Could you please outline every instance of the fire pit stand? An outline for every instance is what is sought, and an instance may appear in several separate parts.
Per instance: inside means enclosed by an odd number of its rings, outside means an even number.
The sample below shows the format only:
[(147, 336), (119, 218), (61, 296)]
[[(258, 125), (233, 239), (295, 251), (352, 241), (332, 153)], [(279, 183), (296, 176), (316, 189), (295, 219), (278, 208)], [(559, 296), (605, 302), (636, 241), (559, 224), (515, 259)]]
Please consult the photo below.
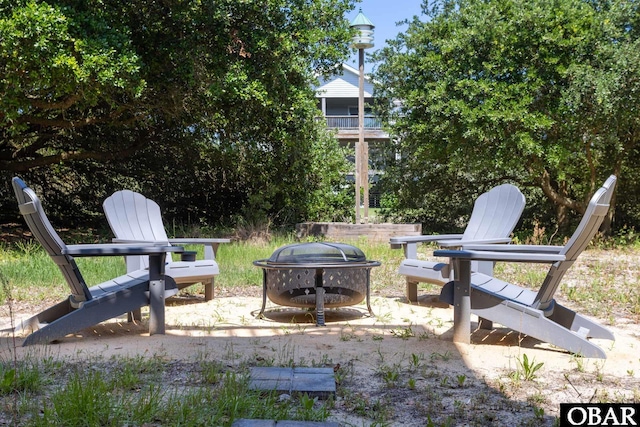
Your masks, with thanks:
[(373, 315), (370, 304), (370, 271), (381, 264), (377, 261), (368, 261), (360, 249), (340, 243), (315, 242), (289, 245), (277, 249), (269, 259), (253, 261), (255, 265), (263, 269), (263, 301), (259, 316), (263, 316), (267, 297), (274, 303), (287, 306), (316, 309), (316, 324), (322, 327), (325, 323), (324, 309), (358, 304), (366, 298), (367, 310)]

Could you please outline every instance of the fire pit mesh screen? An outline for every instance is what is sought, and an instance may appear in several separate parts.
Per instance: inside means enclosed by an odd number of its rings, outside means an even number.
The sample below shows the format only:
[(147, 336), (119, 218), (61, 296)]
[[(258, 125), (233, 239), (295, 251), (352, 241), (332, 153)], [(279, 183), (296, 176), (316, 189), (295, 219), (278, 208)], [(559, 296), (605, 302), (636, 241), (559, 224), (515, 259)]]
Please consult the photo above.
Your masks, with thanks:
[(275, 250), (267, 262), (274, 264), (294, 264), (311, 263), (315, 264), (319, 263), (323, 264), (332, 263), (359, 262), (366, 262), (366, 255), (359, 249), (353, 246), (339, 243), (313, 242), (311, 243), (297, 244), (287, 245)]
[[(266, 270), (266, 291), (270, 299), (277, 304), (298, 307), (314, 307), (316, 303), (316, 269), (300, 269), (295, 268), (283, 270)], [(322, 286), (325, 290), (324, 299), (325, 306), (329, 308), (340, 307), (357, 304), (363, 301), (366, 295), (368, 280), (368, 269), (361, 268), (353, 269), (327, 268), (322, 271)]]

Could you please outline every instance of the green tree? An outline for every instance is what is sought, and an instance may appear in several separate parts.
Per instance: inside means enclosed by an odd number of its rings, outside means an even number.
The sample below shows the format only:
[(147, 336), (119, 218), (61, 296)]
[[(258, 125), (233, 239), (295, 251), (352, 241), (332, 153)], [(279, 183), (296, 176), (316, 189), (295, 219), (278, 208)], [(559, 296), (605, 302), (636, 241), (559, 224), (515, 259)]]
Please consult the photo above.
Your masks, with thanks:
[(403, 100), (403, 108), (393, 113), (393, 131), (400, 136), (398, 150), (404, 153), (403, 160), (388, 175), (398, 184), (399, 204), (423, 203), (426, 199), (441, 196), (450, 201), (452, 196), (448, 188), (466, 188), (478, 193), (499, 181), (511, 180), (524, 187), (535, 187), (555, 209), (558, 224), (564, 223), (568, 213), (582, 213), (592, 192), (611, 173), (622, 175), (630, 152), (637, 150), (640, 125), (640, 56), (638, 32), (639, 2), (630, 0), (533, 0), (525, 2), (514, 0), (442, 0), (423, 5), (427, 22), (414, 18), (405, 34), (400, 34), (390, 46), (378, 52), (376, 60), (381, 61), (375, 75), (380, 96)]
[[(240, 212), (263, 216), (278, 214), (282, 220), (297, 220), (310, 214), (318, 192), (331, 195), (339, 186), (334, 178), (340, 167), (338, 144), (327, 140), (324, 130), (313, 121), (316, 110), (312, 86), (317, 74), (326, 74), (349, 55), (350, 28), (343, 15), (353, 8), (354, 0), (253, 0), (167, 1), (0, 0), (0, 168), (7, 174), (20, 173), (39, 183), (62, 215), (73, 199), (89, 214), (99, 211), (99, 201), (117, 186), (141, 187), (147, 195), (159, 195), (176, 214), (192, 207), (195, 218), (211, 221)], [(105, 179), (92, 180), (89, 173)]]

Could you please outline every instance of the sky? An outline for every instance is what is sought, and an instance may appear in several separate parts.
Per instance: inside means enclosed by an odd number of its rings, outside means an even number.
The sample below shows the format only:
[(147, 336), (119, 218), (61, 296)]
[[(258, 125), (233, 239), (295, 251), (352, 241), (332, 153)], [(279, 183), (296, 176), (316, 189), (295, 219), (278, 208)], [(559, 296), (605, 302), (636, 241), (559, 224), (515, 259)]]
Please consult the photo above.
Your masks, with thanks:
[[(397, 34), (406, 30), (407, 25), (396, 26), (397, 22), (407, 19), (411, 20), (414, 15), (420, 16), (423, 0), (362, 0), (347, 17), (349, 22), (353, 21), (361, 8), (363, 13), (374, 25), (374, 47), (365, 51), (365, 54), (370, 53), (385, 46), (385, 40), (391, 39), (395, 39)], [(357, 67), (357, 54), (353, 54), (348, 64)]]

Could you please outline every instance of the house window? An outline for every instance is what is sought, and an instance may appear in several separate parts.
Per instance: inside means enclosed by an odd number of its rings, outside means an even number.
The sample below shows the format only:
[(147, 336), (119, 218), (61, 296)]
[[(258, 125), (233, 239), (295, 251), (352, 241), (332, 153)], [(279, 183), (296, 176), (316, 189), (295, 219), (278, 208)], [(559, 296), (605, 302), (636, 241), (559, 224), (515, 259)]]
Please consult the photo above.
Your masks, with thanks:
[[(357, 116), (358, 114), (358, 107), (356, 106), (349, 106), (348, 109), (348, 115), (353, 116)], [(366, 117), (372, 115), (372, 109), (369, 107), (365, 106), (364, 112)]]

